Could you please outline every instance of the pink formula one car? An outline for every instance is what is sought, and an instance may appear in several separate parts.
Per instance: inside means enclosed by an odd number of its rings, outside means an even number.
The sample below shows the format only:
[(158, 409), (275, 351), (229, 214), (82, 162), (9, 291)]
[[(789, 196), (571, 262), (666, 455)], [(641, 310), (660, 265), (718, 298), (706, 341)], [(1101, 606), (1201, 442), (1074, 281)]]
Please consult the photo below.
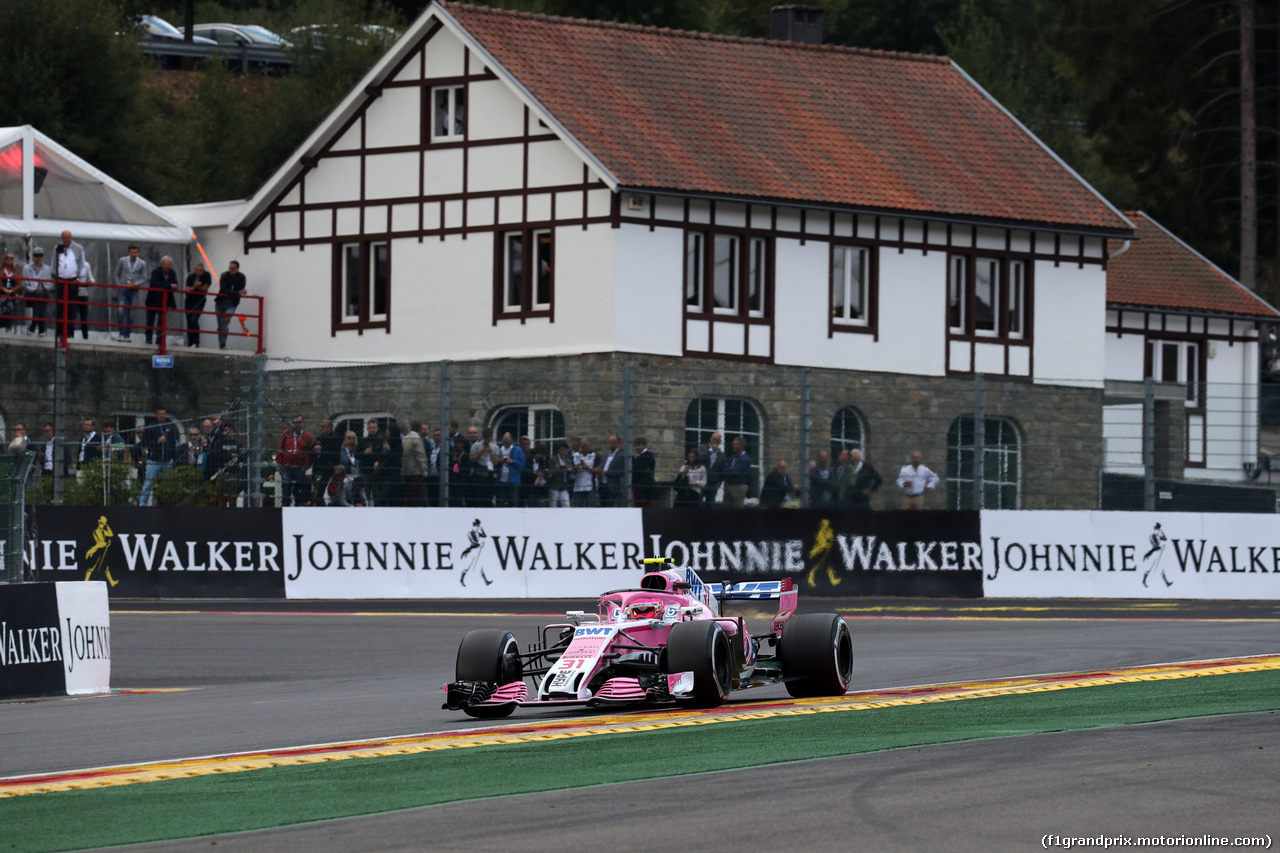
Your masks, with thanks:
[[(837, 696), (848, 691), (853, 671), (852, 641), (844, 620), (835, 613), (795, 614), (797, 595), (791, 580), (705, 585), (692, 569), (665, 567), (643, 575), (639, 589), (613, 590), (600, 596), (597, 615), (571, 610), (568, 622), (542, 627), (539, 640), (523, 653), (511, 633), (495, 629), (472, 630), (464, 637), (457, 655), (456, 680), (446, 685), (445, 708), (481, 718), (505, 717), (521, 706), (602, 705), (673, 702), (701, 708), (724, 704), (731, 691), (782, 682), (792, 697)], [(780, 606), (767, 634), (752, 637), (741, 618), (722, 616), (722, 600), (777, 599)]]

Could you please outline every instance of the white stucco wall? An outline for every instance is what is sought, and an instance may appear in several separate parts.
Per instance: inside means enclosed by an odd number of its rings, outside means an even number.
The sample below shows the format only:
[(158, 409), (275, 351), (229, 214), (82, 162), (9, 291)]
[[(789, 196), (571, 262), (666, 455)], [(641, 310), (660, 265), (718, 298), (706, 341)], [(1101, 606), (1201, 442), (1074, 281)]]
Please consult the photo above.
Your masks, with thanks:
[(1057, 266), (1047, 261), (1037, 261), (1035, 265), (1034, 292), (1034, 372), (1037, 382), (1059, 384), (1101, 385), (1105, 374), (1105, 353), (1106, 280), (1104, 270), (1098, 265), (1073, 266), (1065, 263)]
[(830, 270), (830, 245), (827, 241), (778, 238), (776, 245), (776, 362), (783, 364), (941, 376), (945, 370), (946, 253), (881, 249), (879, 255), (879, 335), (854, 332), (828, 333)]
[(657, 228), (652, 231), (642, 226), (624, 225), (614, 233), (614, 295), (613, 332), (618, 351), (650, 353), (675, 356), (682, 354), (684, 236), (682, 231), (671, 228)]
[(465, 360), (613, 350), (614, 346), (614, 306), (608, 283), (614, 266), (611, 230), (606, 226), (571, 226), (555, 229), (555, 258), (573, 260), (555, 265), (555, 322), (544, 318), (492, 322), (493, 234), (485, 233), (426, 240), (398, 239), (391, 242), (392, 292), (391, 331), (367, 330), (362, 334), (345, 330), (331, 336), (332, 249), (326, 244), (304, 249), (255, 250), (243, 261), (250, 288), (269, 298), (267, 338), (270, 354), (294, 358), (385, 361)]

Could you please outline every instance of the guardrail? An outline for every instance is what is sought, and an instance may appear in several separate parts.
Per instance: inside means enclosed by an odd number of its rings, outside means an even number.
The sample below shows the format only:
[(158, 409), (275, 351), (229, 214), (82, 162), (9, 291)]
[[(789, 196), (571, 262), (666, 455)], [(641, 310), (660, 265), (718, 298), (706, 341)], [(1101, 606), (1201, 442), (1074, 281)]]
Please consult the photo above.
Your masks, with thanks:
[(270, 46), (243, 44), (237, 46), (196, 44), (166, 39), (144, 39), (139, 43), (144, 53), (155, 57), (176, 59), (180, 61), (185, 59), (202, 61), (221, 60), (247, 74), (252, 67), (288, 70), (291, 66), (291, 61), (282, 49)]
[[(238, 304), (217, 311), (218, 294), (212, 290), (204, 292), (143, 286), (133, 288), (104, 282), (68, 282), (51, 279), (20, 279), (20, 284), (38, 282), (41, 289), (0, 300), (0, 325), (20, 330), (24, 324), (44, 336), (46, 325), (53, 326), (55, 344), (65, 349), (73, 338), (76, 325), (85, 335), (88, 329), (126, 335), (136, 330), (142, 331), (146, 339), (157, 338), (158, 354), (167, 354), (167, 335), (185, 335), (189, 346), (210, 335), (219, 335), (220, 343), (227, 338), (249, 338), (256, 354), (263, 354), (264, 299), (259, 295), (240, 294)], [(81, 288), (107, 288), (106, 301), (97, 301), (88, 296), (81, 298), (74, 292)], [(179, 295), (205, 297), (200, 306), (179, 307), (175, 298)], [(106, 319), (88, 319), (89, 309), (95, 307), (106, 308)], [(120, 304), (116, 290), (135, 295), (130, 303)], [(215, 317), (215, 329), (201, 328), (202, 317)], [(121, 309), (128, 309), (130, 322), (122, 322)], [(170, 325), (170, 315), (179, 315), (178, 324)], [(12, 308), (4, 308), (5, 303), (12, 303)], [(132, 322), (139, 317), (143, 323)]]

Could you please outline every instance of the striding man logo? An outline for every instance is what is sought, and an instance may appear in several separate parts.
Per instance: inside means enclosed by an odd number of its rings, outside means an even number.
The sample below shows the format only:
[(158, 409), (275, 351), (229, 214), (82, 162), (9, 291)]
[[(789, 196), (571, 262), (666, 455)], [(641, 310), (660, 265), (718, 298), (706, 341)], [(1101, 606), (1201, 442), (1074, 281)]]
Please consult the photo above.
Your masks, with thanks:
[(839, 584), (841, 580), (832, 561), (835, 554), (835, 537), (831, 522), (827, 519), (823, 519), (816, 534), (814, 544), (807, 554), (811, 564), (806, 580), (809, 587), (816, 587), (816, 576), (821, 569), (825, 569), (829, 582), (833, 587)]
[[(465, 587), (467, 574), (479, 564), (479, 560), (482, 553), (487, 535), (483, 528), (480, 520), (476, 519), (468, 533), (469, 544), (462, 552), (459, 557), (460, 562), (465, 562), (460, 579), (461, 585)], [(479, 568), (481, 577), (488, 587), (492, 582), (485, 573), (482, 564)]]
[(1150, 548), (1143, 556), (1143, 561), (1147, 566), (1142, 578), (1144, 588), (1148, 586), (1148, 578), (1159, 567), (1160, 576), (1164, 581), (1167, 587), (1172, 586), (1172, 582), (1167, 576), (1164, 569), (1159, 566), (1164, 553), (1167, 537), (1162, 528), (1160, 523), (1156, 523), (1149, 537)]
[(107, 562), (107, 557), (114, 540), (114, 533), (109, 524), (106, 516), (100, 516), (97, 526), (92, 534), (93, 544), (85, 553), (85, 560), (88, 564), (96, 553), (97, 559), (92, 562), (86, 573), (85, 581), (89, 581), (97, 571), (101, 569), (110, 586), (114, 587), (118, 582), (113, 576)]

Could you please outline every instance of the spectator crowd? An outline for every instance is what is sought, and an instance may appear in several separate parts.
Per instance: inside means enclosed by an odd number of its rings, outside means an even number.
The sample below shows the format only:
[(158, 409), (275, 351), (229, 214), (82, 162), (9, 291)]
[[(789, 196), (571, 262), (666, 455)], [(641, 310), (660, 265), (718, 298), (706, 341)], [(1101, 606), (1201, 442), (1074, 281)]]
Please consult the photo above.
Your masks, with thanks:
[[(583, 436), (547, 444), (477, 426), (463, 430), (453, 421), (446, 434), (422, 421), (369, 420), (359, 435), (353, 428), (338, 432), (330, 420), (322, 420), (316, 433), (309, 432), (303, 415), (295, 415), (271, 446), (282, 504), (287, 506), (646, 507), (655, 506), (740, 508), (746, 505), (756, 470), (742, 435), (733, 437), (726, 451), (721, 433), (711, 433), (707, 446), (690, 449), (672, 479), (659, 482), (657, 460), (644, 437), (636, 438), (630, 451), (631, 489), (626, 493), (627, 452), (617, 435), (609, 435), (599, 451)], [(37, 472), (49, 476), (60, 463), (65, 473), (102, 460), (136, 467), (141, 484), (139, 506), (154, 505), (154, 483), (174, 468), (194, 468), (213, 484), (216, 505), (234, 506), (247, 485), (246, 445), (229, 421), (213, 416), (182, 430), (162, 407), (131, 443), (117, 432), (114, 419), (83, 418), (79, 442), (65, 442), (59, 455), (52, 424), (44, 423), (40, 438), (28, 438), (24, 424), (16, 424), (9, 450), (35, 450)], [(879, 471), (857, 450), (841, 450), (834, 463), (826, 450), (807, 463), (808, 506), (871, 510), (871, 497), (885, 482)], [(766, 509), (800, 505), (803, 484), (792, 478), (787, 461), (781, 459), (764, 477), (758, 504)], [(896, 480), (903, 509), (923, 509), (923, 493), (936, 489), (940, 481), (915, 452)]]
[[(59, 337), (73, 338), (77, 325), (83, 339), (88, 339), (91, 324), (106, 333), (115, 325), (118, 342), (131, 343), (133, 331), (142, 328), (147, 346), (165, 337), (168, 312), (184, 314), (187, 347), (200, 347), (201, 317), (213, 313), (220, 349), (226, 350), (231, 320), (236, 317), (241, 298), (246, 296), (247, 282), (238, 262), (233, 260), (219, 277), (213, 312), (205, 310), (214, 279), (203, 263), (196, 263), (182, 287), (170, 256), (164, 256), (152, 269), (139, 255), (139, 245), (129, 244), (126, 255), (117, 260), (110, 280), (96, 283), (82, 245), (74, 240), (71, 231), (62, 231), (60, 242), (55, 245), (52, 264), (44, 264), (45, 249), (35, 244), (30, 249), (31, 260), (19, 270), (12, 252), (5, 251), (0, 262), (0, 333), (45, 336), (48, 326), (53, 326)], [(90, 305), (105, 305), (108, 322), (89, 322)], [(107, 303), (90, 302), (90, 285), (107, 287)], [(134, 323), (140, 292), (144, 311), (142, 327)], [(183, 296), (183, 305), (179, 308), (177, 296)]]

